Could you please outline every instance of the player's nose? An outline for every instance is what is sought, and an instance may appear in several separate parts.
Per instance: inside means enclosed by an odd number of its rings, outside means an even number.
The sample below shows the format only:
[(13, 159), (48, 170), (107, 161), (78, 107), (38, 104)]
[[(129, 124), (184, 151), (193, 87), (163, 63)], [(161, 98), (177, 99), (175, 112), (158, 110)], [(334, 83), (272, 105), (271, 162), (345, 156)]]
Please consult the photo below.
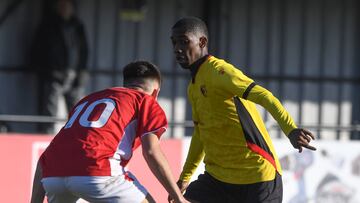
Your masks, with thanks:
[(183, 53), (183, 50), (179, 48), (175, 47), (174, 48), (174, 52), (175, 54), (179, 54)]

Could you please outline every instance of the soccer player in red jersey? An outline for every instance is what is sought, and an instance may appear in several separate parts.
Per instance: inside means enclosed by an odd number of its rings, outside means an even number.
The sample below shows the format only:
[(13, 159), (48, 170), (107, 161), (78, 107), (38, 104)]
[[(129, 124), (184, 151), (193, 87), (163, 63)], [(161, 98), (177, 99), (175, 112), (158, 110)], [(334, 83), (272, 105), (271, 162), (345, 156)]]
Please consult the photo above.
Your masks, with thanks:
[(168, 163), (159, 145), (159, 139), (166, 129), (167, 121), (164, 112), (156, 100), (160, 88), (161, 78), (160, 72), (155, 65), (145, 61), (139, 61), (128, 64), (123, 71), (124, 87), (114, 87), (90, 94), (79, 101), (70, 112), (69, 119), (41, 156), (39, 160), (34, 179), (31, 203), (42, 202), (46, 193), (49, 202), (64, 202), (68, 203), (75, 202), (80, 198), (90, 202), (108, 202), (127, 203), (154, 202), (153, 198), (139, 182), (125, 167), (130, 160), (135, 149), (141, 145), (144, 158), (152, 172), (174, 199), (178, 202), (186, 202), (175, 182)]

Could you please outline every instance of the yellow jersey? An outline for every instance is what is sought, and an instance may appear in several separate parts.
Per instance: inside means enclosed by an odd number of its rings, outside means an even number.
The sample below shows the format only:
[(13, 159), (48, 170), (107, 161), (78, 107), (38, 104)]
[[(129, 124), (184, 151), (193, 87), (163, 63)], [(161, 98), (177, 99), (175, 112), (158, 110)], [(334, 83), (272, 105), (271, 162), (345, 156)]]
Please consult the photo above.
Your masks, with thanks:
[(281, 174), (281, 167), (273, 146), (271, 139), (267, 131), (260, 115), (256, 108), (255, 103), (259, 104), (269, 111), (274, 118), (279, 124), (285, 134), (288, 135), (288, 133), (297, 127), (289, 114), (283, 107), (277, 98), (264, 88), (255, 84), (253, 80), (244, 75), (241, 71), (225, 61), (212, 56), (208, 56), (197, 69), (197, 73), (193, 78), (188, 87), (188, 95), (192, 108), (192, 115), (195, 126), (187, 158), (180, 177), (180, 180), (189, 181), (201, 160), (205, 162), (205, 170), (215, 178), (226, 183), (237, 184), (248, 184), (272, 180), (275, 178), (276, 171)]

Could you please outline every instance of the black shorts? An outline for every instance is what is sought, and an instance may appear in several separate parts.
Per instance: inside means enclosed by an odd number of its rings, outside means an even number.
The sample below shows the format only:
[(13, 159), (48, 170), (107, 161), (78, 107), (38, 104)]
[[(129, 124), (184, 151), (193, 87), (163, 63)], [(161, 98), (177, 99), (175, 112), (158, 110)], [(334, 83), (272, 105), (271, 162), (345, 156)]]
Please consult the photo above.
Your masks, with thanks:
[(275, 179), (270, 181), (261, 182), (252, 184), (231, 184), (222, 182), (212, 177), (209, 173), (205, 172), (205, 174), (199, 175), (198, 179), (190, 184), (187, 189), (184, 196), (189, 200), (193, 200), (200, 203), (264, 203), (262, 202), (271, 203), (281, 203), (282, 201), (283, 192), (281, 175), (277, 173)]

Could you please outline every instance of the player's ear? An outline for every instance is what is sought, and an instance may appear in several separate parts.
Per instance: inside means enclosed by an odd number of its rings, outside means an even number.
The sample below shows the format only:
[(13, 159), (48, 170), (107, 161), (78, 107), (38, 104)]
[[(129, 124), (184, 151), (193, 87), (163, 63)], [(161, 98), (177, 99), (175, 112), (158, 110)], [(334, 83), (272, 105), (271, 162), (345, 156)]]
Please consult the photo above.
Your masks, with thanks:
[(201, 36), (203, 37), (200, 37), (199, 41), (201, 42), (199, 44), (200, 48), (205, 48), (207, 45), (208, 41), (206, 37), (205, 36)]
[(156, 89), (154, 89), (151, 95), (151, 96), (155, 98), (156, 101), (158, 96), (158, 95), (160, 91), (160, 88)]

